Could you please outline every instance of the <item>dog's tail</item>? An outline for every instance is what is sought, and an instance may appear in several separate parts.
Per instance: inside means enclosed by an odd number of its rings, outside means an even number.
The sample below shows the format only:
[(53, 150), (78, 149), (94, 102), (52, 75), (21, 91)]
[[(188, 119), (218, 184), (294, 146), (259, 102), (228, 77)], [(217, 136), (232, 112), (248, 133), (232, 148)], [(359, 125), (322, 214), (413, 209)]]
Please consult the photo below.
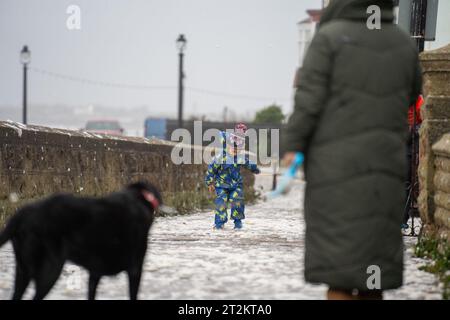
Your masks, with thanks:
[(13, 232), (13, 219), (9, 219), (11, 220), (7, 223), (5, 228), (1, 231), (0, 232), (0, 247), (1, 247), (8, 241), (12, 238)]

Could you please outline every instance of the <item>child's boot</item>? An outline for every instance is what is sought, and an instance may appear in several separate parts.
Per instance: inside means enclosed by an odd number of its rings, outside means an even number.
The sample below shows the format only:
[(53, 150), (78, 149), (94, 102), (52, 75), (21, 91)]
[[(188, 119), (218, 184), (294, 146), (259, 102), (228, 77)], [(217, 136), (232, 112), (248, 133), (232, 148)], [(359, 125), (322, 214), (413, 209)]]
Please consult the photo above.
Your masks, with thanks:
[(224, 224), (218, 224), (220, 225), (216, 224), (215, 224), (213, 229), (216, 230), (223, 230), (224, 228)]
[(234, 228), (235, 230), (239, 230), (242, 229), (243, 225), (242, 224), (242, 220), (238, 219), (235, 219), (234, 222)]

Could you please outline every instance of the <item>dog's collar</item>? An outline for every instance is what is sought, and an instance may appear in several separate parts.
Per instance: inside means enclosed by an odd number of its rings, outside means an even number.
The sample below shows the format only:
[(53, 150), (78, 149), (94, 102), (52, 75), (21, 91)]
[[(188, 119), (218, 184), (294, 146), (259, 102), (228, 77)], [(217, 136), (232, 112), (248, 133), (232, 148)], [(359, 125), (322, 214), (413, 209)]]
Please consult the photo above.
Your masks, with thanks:
[(152, 205), (155, 210), (159, 207), (160, 204), (158, 200), (153, 193), (143, 190), (142, 189), (142, 194), (145, 200), (152, 204)]

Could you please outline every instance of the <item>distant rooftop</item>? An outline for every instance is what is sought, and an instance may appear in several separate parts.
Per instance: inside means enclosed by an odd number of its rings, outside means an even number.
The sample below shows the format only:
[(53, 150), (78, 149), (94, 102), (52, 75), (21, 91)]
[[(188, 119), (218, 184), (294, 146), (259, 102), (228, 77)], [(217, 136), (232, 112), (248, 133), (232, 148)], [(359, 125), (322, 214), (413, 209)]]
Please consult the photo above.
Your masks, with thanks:
[(300, 21), (298, 24), (301, 24), (315, 22), (319, 22), (322, 14), (322, 9), (310, 9), (306, 11), (308, 15), (308, 18), (304, 18), (306, 19)]

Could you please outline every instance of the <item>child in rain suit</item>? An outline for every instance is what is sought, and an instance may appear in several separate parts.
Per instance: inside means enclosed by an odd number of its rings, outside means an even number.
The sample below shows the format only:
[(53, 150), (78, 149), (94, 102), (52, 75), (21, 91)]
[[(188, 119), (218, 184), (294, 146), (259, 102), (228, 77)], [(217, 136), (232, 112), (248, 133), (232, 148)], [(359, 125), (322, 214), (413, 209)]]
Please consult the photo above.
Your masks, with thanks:
[(234, 222), (234, 229), (242, 229), (242, 220), (246, 218), (244, 212), (245, 210), (243, 184), (243, 179), (240, 172), (241, 167), (247, 168), (252, 172), (256, 174), (261, 173), (256, 164), (251, 163), (246, 155), (238, 154), (238, 147), (244, 143), (245, 139), (232, 134), (222, 132), (222, 141), (224, 145), (222, 154), (217, 155), (209, 165), (205, 179), (205, 182), (211, 192), (215, 191), (216, 195), (215, 204), (215, 229), (223, 229), (225, 224), (228, 220), (227, 208), (229, 203), (231, 211), (231, 218)]

